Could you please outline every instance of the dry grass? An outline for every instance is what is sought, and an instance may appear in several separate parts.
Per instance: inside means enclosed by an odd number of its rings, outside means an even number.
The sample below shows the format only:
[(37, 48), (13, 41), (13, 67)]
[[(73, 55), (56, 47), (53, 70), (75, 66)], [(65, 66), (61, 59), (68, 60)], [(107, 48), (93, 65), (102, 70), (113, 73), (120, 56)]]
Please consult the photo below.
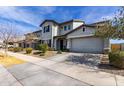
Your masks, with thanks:
[(13, 66), (13, 65), (25, 63), (25, 61), (18, 59), (14, 57), (10, 56), (5, 57), (1, 52), (0, 55), (0, 64), (1, 64), (6, 67)]
[[(57, 54), (57, 51), (47, 51), (44, 56), (40, 56), (40, 53), (40, 52), (38, 51), (33, 51), (33, 53), (29, 55), (36, 57), (42, 58), (46, 59), (57, 55), (61, 55), (66, 54), (66, 52), (62, 52), (62, 54)], [(39, 52), (38, 54), (37, 52), (38, 52)], [(35, 54), (34, 55), (34, 53), (35, 53)]]
[[(44, 56), (40, 56), (40, 52), (38, 51), (33, 51), (33, 53), (29, 55), (41, 58), (45, 58), (46, 59), (53, 56), (57, 55), (57, 51), (47, 51)], [(38, 52), (39, 52), (39, 53), (38, 54)], [(34, 53), (35, 53), (35, 54), (34, 55)]]
[(57, 52), (55, 51), (47, 51), (45, 54), (45, 56), (40, 56), (43, 58), (47, 58), (57, 55)]

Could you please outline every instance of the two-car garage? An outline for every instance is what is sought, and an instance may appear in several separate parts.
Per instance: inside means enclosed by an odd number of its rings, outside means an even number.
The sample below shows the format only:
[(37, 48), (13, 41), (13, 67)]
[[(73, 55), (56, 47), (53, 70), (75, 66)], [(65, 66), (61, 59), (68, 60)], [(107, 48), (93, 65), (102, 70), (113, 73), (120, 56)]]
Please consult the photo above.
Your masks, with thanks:
[(105, 41), (103, 38), (97, 37), (95, 36), (95, 32), (96, 30), (94, 26), (90, 25), (83, 25), (78, 28), (74, 30), (67, 34), (67, 38), (68, 44), (67, 42), (67, 47), (70, 51), (75, 52), (90, 53), (102, 53), (104, 52), (104, 48), (107, 47), (108, 47), (109, 43), (107, 42), (109, 41), (108, 39), (106, 44)]
[(99, 38), (89, 37), (86, 38), (82, 37), (83, 38), (79, 37), (81, 38), (73, 38), (70, 40), (71, 42), (70, 41), (71, 45), (70, 50), (74, 52), (86, 52), (89, 53), (87, 52), (92, 53), (102, 53), (103, 51), (104, 46), (104, 42), (103, 39)]

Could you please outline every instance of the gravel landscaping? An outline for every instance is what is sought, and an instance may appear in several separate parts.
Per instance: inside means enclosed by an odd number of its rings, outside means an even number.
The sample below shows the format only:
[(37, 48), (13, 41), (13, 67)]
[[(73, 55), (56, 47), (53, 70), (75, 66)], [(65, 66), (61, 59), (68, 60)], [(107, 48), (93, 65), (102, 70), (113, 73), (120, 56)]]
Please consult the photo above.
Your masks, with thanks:
[(76, 53), (74, 53), (72, 54), (66, 58), (65, 62), (70, 62), (68, 63), (72, 62), (74, 64), (82, 65), (93, 68), (97, 68), (100, 62), (100, 56), (102, 55), (98, 54), (91, 54), (83, 53), (85, 54), (80, 53), (82, 54)]
[(114, 74), (124, 76), (124, 69), (120, 69), (116, 67), (112, 66), (108, 64), (104, 65), (100, 65), (99, 62), (100, 64), (100, 56), (102, 55), (98, 54), (91, 54), (83, 53), (85, 54), (72, 53), (71, 55), (67, 56), (67, 57), (64, 62), (68, 64), (82, 66), (87, 68), (91, 68), (96, 69), (100, 71), (101, 71)]

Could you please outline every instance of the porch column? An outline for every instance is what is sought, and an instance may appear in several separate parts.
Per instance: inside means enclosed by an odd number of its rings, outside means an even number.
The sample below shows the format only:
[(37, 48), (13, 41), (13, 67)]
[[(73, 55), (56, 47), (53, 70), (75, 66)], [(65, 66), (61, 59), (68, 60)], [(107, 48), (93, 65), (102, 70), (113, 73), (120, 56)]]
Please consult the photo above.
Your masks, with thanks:
[(71, 47), (71, 39), (67, 39), (67, 49), (70, 49)]
[(54, 41), (54, 49), (57, 50), (57, 38), (55, 38)]

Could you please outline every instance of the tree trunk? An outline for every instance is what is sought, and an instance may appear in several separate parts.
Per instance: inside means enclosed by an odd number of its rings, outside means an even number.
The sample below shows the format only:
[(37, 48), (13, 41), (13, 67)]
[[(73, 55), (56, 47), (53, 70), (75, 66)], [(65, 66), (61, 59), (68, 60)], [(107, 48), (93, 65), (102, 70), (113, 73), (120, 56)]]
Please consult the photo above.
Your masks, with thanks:
[(8, 43), (6, 43), (5, 46), (5, 52), (4, 50), (5, 54), (5, 58), (6, 57), (9, 55), (7, 54), (8, 48)]

